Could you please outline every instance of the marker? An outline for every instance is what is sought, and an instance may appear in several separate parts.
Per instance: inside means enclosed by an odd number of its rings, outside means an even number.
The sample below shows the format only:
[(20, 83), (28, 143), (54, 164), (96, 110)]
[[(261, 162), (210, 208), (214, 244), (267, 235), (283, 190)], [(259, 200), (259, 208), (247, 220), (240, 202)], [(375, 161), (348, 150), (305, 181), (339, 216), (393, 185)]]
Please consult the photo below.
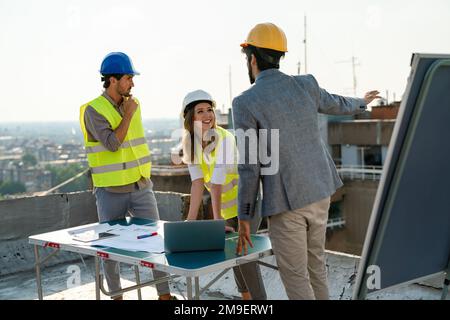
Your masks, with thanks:
[(157, 232), (151, 232), (153, 233), (149, 234), (137, 236), (137, 239), (141, 239), (154, 236), (158, 234)]

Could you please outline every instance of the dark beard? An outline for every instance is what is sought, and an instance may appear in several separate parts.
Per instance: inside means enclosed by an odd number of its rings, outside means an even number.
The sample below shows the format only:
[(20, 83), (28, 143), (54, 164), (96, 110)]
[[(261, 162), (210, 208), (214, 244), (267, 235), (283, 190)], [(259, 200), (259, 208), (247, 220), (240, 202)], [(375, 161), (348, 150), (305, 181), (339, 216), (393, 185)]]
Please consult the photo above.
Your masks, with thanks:
[(128, 90), (120, 94), (121, 96), (126, 97), (130, 97), (131, 95), (131, 90)]
[(251, 67), (249, 62), (247, 63), (248, 73), (249, 79), (251, 84), (253, 84), (255, 81), (255, 79), (252, 73)]

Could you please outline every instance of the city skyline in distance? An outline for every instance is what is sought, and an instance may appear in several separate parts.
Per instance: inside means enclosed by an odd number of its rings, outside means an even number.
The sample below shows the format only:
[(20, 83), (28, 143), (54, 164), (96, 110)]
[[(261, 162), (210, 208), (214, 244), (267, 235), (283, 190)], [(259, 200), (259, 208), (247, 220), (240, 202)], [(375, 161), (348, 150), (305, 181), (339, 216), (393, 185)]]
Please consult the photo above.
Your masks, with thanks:
[(219, 109), (230, 106), (229, 72), (231, 67), (232, 97), (249, 88), (245, 58), (238, 47), (254, 24), (270, 21), (282, 27), (288, 38), (288, 52), (281, 64), (281, 71), (296, 75), (299, 60), (304, 73), (304, 14), (308, 21), (308, 72), (313, 73), (321, 86), (333, 94), (352, 95), (353, 80), (351, 63), (341, 63), (357, 56), (357, 94), (361, 96), (367, 90), (378, 89), (384, 97), (389, 90), (390, 99), (400, 100), (406, 85), (410, 70), (409, 62), (413, 52), (450, 52), (450, 2), (443, 0), (433, 1), (432, 5), (424, 1), (358, 1), (354, 0), (336, 1), (285, 0), (277, 2), (275, 7), (271, 1), (217, 2), (213, 5), (204, 0), (151, 3), (136, 0), (125, 3), (120, 1), (70, 2), (24, 0), (19, 2), (0, 1), (0, 46), (3, 58), (0, 62), (4, 75), (0, 80), (0, 86), (5, 93), (1, 104), (4, 111), (0, 122), (59, 121), (78, 121), (79, 107), (101, 93), (102, 85), (98, 71), (102, 59), (109, 51), (123, 51), (129, 54), (141, 75), (136, 77), (133, 93), (142, 102), (142, 115), (144, 119), (178, 118), (181, 108), (181, 102), (185, 94), (194, 89), (202, 88), (210, 92), (216, 100)]

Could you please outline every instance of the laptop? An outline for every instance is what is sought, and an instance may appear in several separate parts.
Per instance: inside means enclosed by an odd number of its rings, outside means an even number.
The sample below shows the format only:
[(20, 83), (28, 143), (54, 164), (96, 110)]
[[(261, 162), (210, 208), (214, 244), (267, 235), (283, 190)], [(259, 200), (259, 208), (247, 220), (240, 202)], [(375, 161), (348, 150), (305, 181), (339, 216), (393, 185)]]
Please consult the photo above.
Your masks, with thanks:
[(165, 251), (170, 253), (183, 252), (201, 251), (224, 250), (225, 244), (225, 220), (195, 220), (193, 221), (184, 221), (168, 222), (164, 223), (164, 243)]

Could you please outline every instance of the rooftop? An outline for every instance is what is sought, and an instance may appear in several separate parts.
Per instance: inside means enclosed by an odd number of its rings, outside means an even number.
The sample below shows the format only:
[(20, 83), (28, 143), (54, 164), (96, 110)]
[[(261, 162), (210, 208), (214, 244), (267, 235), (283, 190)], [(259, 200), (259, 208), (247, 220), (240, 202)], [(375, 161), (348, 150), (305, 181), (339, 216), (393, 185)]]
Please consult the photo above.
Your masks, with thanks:
[[(94, 198), (90, 191), (75, 193), (61, 194), (0, 201), (0, 209), (2, 220), (0, 227), (0, 300), (19, 299), (37, 299), (37, 294), (34, 267), (34, 257), (32, 246), (28, 244), (28, 236), (85, 224), (95, 222), (97, 218)], [(95, 299), (94, 286), (94, 260), (74, 253), (62, 252), (50, 260), (42, 270), (42, 285), (45, 299), (65, 300), (80, 299)], [(342, 300), (351, 299), (359, 261), (359, 256), (327, 251), (327, 264), (331, 299)], [(405, 285), (398, 288), (375, 293), (370, 299), (440, 299), (443, 280), (439, 279), (433, 282)], [(182, 219), (186, 195), (172, 192), (156, 192), (161, 219), (170, 221)], [(239, 299), (232, 272), (228, 271), (220, 280), (205, 291), (200, 299)], [(286, 295), (277, 271), (261, 266), (263, 278), (269, 299), (287, 299)], [(171, 284), (171, 291), (181, 299), (185, 299), (184, 291), (186, 286), (185, 278), (176, 278)], [(134, 271), (130, 266), (122, 265), (123, 287), (134, 284)], [(143, 299), (157, 299), (154, 287), (147, 287), (142, 290)], [(70, 280), (73, 270), (80, 270), (80, 283), (73, 285)], [(212, 273), (199, 279), (202, 287), (218, 274)], [(141, 282), (151, 277), (147, 269), (142, 269), (141, 274)], [(125, 294), (125, 299), (137, 299), (136, 291)], [(274, 256), (264, 258), (265, 263), (276, 264)], [(101, 299), (110, 299), (102, 295)]]
[[(92, 258), (67, 263), (63, 263), (43, 269), (42, 280), (44, 299), (53, 300), (95, 300), (94, 271), (94, 262)], [(359, 257), (328, 251), (327, 256), (327, 261), (330, 292), (330, 299), (337, 300), (350, 300), (352, 297)], [(4, 277), (0, 283), (0, 300), (26, 299), (37, 299), (35, 276), (33, 271), (12, 274)], [(412, 284), (374, 294), (368, 299), (421, 300), (436, 300), (440, 298), (441, 291), (429, 284)], [(201, 295), (201, 300), (240, 300), (236, 287), (231, 269), (220, 280), (214, 284)], [(286, 295), (277, 271), (261, 266), (262, 275), (266, 288), (267, 295), (269, 300), (287, 300)], [(177, 278), (171, 282), (170, 286), (172, 294), (176, 295), (179, 300), (185, 299), (186, 282), (184, 278)], [(122, 264), (121, 274), (123, 287), (135, 285), (134, 269)], [(157, 300), (156, 288), (146, 286), (142, 291), (142, 300)], [(215, 272), (200, 278), (200, 287), (204, 286), (217, 276), (219, 272)], [(74, 269), (80, 270), (81, 280), (79, 284), (70, 282), (70, 277)], [(138, 300), (136, 290), (124, 294), (124, 299)], [(146, 281), (152, 277), (149, 271), (141, 269), (141, 281)], [(271, 264), (276, 264), (273, 256), (262, 260)], [(101, 299), (110, 300), (107, 296), (101, 294)]]

